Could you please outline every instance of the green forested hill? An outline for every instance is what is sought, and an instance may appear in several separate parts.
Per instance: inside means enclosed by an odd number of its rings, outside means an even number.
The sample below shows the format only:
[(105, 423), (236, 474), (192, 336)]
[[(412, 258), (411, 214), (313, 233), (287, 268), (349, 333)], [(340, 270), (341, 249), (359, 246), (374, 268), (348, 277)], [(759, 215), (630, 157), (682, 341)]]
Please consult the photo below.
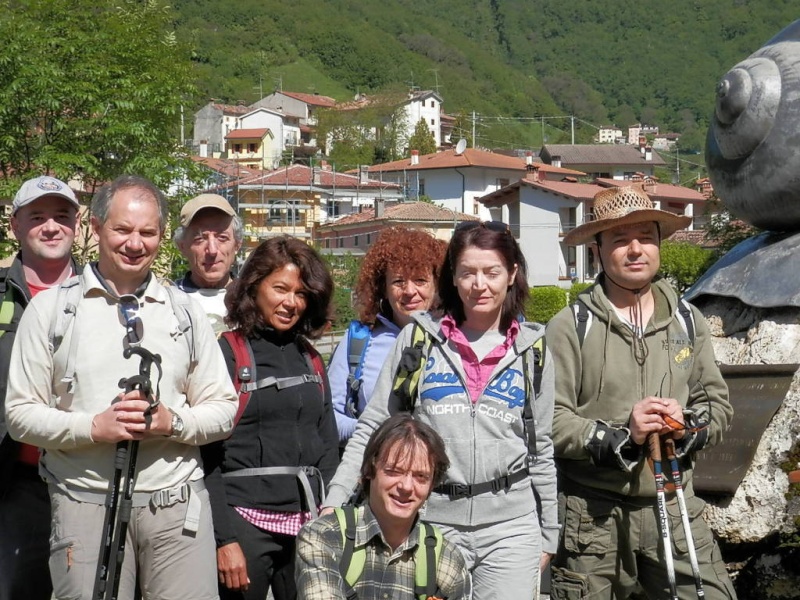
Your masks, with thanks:
[(199, 86), (204, 96), (231, 102), (242, 100), (248, 103), (282, 85), (283, 90), (321, 93), (346, 101), (356, 94), (416, 87), (441, 91), (448, 114), (461, 115), (459, 136), (470, 133), (472, 111), (484, 118), (475, 131), (486, 146), (539, 145), (544, 132), (549, 143), (569, 139), (567, 120), (531, 121), (533, 117), (575, 114), (578, 118), (578, 141), (588, 141), (596, 131), (590, 126), (614, 123), (623, 127), (640, 120), (686, 134), (684, 139), (701, 145), (718, 78), (798, 16), (796, 0), (672, 0), (668, 2), (613, 0), (175, 0), (179, 33), (194, 45)]

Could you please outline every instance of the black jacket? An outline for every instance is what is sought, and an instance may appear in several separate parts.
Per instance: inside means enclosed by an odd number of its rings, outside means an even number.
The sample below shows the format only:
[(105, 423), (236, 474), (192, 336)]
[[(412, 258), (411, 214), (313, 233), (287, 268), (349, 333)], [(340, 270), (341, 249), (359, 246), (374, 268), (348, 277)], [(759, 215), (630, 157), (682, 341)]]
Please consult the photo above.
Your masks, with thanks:
[[(10, 361), (12, 349), (18, 325), (24, 311), (31, 299), (29, 289), (24, 274), (21, 258), (18, 253), (10, 267), (0, 269), (0, 302), (4, 302), (8, 292), (14, 305), (13, 316), (9, 324), (0, 324), (0, 330), (4, 332), (0, 338), (0, 400), (4, 403), (6, 392)], [(17, 459), (19, 444), (8, 435), (6, 423), (4, 406), (0, 406), (0, 493), (2, 493), (4, 483), (8, 481), (10, 471)], [(73, 259), (72, 264), (73, 273), (77, 274), (81, 272), (81, 268)]]
[[(256, 508), (270, 511), (297, 512), (309, 510), (296, 476), (281, 475), (222, 478), (223, 473), (248, 468), (298, 466), (314, 466), (320, 470), (323, 481), (311, 481), (316, 500), (320, 504), (319, 489), (330, 481), (338, 465), (338, 438), (328, 381), (324, 375), (324, 396), (318, 383), (310, 382), (279, 390), (273, 386), (254, 391), (230, 439), (202, 447), (207, 486), (211, 500), (217, 546), (236, 541), (230, 522), (231, 512), (229, 506)], [(256, 379), (313, 374), (300, 341), (294, 335), (282, 336), (271, 330), (260, 332), (250, 338), (256, 366)], [(228, 341), (221, 337), (220, 344), (232, 378), (235, 371), (235, 360)]]

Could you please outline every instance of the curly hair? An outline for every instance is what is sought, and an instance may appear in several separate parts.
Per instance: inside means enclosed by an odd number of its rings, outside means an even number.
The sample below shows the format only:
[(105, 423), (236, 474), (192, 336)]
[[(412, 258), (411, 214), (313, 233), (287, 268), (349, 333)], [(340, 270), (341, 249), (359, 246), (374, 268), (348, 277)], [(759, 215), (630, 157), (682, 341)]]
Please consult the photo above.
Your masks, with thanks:
[(487, 224), (468, 222), (472, 224), (465, 227), (457, 227), (447, 249), (447, 257), (439, 277), (438, 290), (442, 309), (448, 313), (461, 325), (465, 319), (463, 303), (454, 282), (455, 266), (465, 250), (470, 247), (497, 251), (503, 259), (506, 269), (511, 272), (517, 264), (516, 276), (505, 298), (500, 320), (500, 330), (506, 331), (514, 319), (524, 311), (525, 303), (529, 295), (526, 260), (518, 244), (507, 228), (503, 229), (492, 227), (495, 222)]
[(266, 240), (253, 251), (247, 260), (238, 278), (233, 281), (225, 297), (225, 304), (227, 311), (225, 322), (229, 327), (237, 329), (246, 335), (252, 334), (255, 329), (266, 325), (264, 318), (256, 303), (259, 285), (265, 277), (289, 264), (296, 265), (299, 269), (302, 280), (307, 292), (307, 306), (293, 330), (314, 340), (320, 337), (329, 321), (333, 288), (333, 281), (327, 267), (315, 250), (299, 239), (288, 236), (280, 236)]
[(381, 305), (386, 296), (386, 274), (390, 269), (408, 277), (429, 271), (434, 285), (438, 279), (444, 258), (447, 244), (424, 230), (401, 227), (390, 227), (382, 231), (378, 238), (368, 251), (362, 263), (355, 290), (360, 320), (367, 324), (374, 324), (377, 315), (381, 314), (388, 319), (392, 319), (391, 309)]

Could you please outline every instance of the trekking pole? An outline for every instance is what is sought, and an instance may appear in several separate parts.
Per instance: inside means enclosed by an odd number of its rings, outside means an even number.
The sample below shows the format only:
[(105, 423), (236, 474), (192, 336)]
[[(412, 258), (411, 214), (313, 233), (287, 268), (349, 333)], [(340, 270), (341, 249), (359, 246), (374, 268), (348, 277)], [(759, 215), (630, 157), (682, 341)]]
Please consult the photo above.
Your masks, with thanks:
[(685, 533), (692, 572), (694, 577), (697, 596), (699, 598), (704, 598), (704, 591), (692, 533), (682, 483), (682, 476), (676, 455), (674, 440), (670, 437), (665, 440), (665, 446), (666, 456), (670, 463), (671, 474), (676, 491), (679, 508), (681, 515), (682, 523)]
[[(139, 444), (138, 439), (127, 442), (118, 442), (115, 454), (115, 472), (107, 495), (105, 516), (101, 541), (101, 549), (96, 573), (93, 600), (117, 600), (120, 577), (124, 558), (127, 529), (131, 518), (133, 493)], [(150, 404), (144, 414), (147, 424), (151, 419), (152, 411), (158, 406), (158, 396), (154, 400), (150, 372), (152, 364), (156, 364), (159, 374), (159, 382), (161, 377), (161, 357), (148, 351), (144, 348), (131, 346), (123, 350), (123, 355), (127, 360), (134, 354), (139, 355), (141, 359), (139, 374), (129, 378), (122, 378), (119, 383), (126, 393), (135, 390), (141, 390)], [(124, 492), (120, 501), (120, 486), (123, 468), (125, 471)]]
[(658, 515), (666, 567), (671, 599), (678, 600), (674, 565), (673, 560), (665, 492), (665, 481), (662, 469), (662, 460), (660, 442), (660, 436), (656, 433), (652, 433), (647, 436), (653, 465), (657, 496)]

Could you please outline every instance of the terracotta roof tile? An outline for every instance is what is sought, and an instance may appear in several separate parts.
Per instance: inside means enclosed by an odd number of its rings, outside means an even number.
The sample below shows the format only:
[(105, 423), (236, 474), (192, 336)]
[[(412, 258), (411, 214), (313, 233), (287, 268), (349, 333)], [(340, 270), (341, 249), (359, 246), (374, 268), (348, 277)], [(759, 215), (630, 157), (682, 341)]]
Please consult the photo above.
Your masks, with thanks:
[(319, 227), (320, 230), (330, 229), (376, 221), (411, 222), (431, 222), (476, 221), (481, 219), (477, 216), (453, 211), (427, 202), (401, 202), (386, 206), (383, 217), (375, 219), (374, 208), (365, 208), (360, 212), (344, 216), (333, 222), (328, 223)]
[(549, 162), (553, 156), (561, 156), (562, 165), (584, 165), (588, 164), (607, 165), (645, 165), (664, 166), (665, 162), (657, 152), (652, 151), (652, 160), (646, 162), (638, 147), (624, 144), (590, 144), (576, 145), (562, 144), (560, 145), (546, 145), (542, 148), (541, 155), (545, 162)]
[(256, 129), (235, 129), (231, 131), (226, 135), (226, 139), (262, 139), (270, 130), (267, 128), (260, 128)]
[(311, 186), (314, 176), (318, 176), (318, 183), (312, 185), (319, 187), (327, 187), (345, 189), (369, 189), (400, 190), (400, 184), (377, 181), (369, 178), (365, 183), (359, 184), (359, 176), (322, 169), (313, 169), (305, 165), (294, 164), (285, 167), (281, 167), (275, 170), (262, 172), (240, 183), (241, 185), (270, 186)]
[(282, 91), (281, 93), (284, 95), (306, 103), (307, 104), (315, 106), (328, 107), (332, 107), (336, 104), (336, 100), (330, 97), (314, 94), (291, 92)]
[(246, 114), (252, 110), (247, 105), (230, 105), (219, 103), (212, 103), (212, 107), (223, 112), (223, 114), (232, 115), (237, 116)]
[(481, 167), (525, 171), (526, 167), (525, 160), (517, 157), (512, 157), (472, 148), (468, 148), (460, 155), (456, 154), (454, 149), (420, 156), (418, 164), (412, 166), (410, 158), (374, 165), (369, 168), (369, 172), (390, 172), (408, 170), (419, 170), (470, 167)]

